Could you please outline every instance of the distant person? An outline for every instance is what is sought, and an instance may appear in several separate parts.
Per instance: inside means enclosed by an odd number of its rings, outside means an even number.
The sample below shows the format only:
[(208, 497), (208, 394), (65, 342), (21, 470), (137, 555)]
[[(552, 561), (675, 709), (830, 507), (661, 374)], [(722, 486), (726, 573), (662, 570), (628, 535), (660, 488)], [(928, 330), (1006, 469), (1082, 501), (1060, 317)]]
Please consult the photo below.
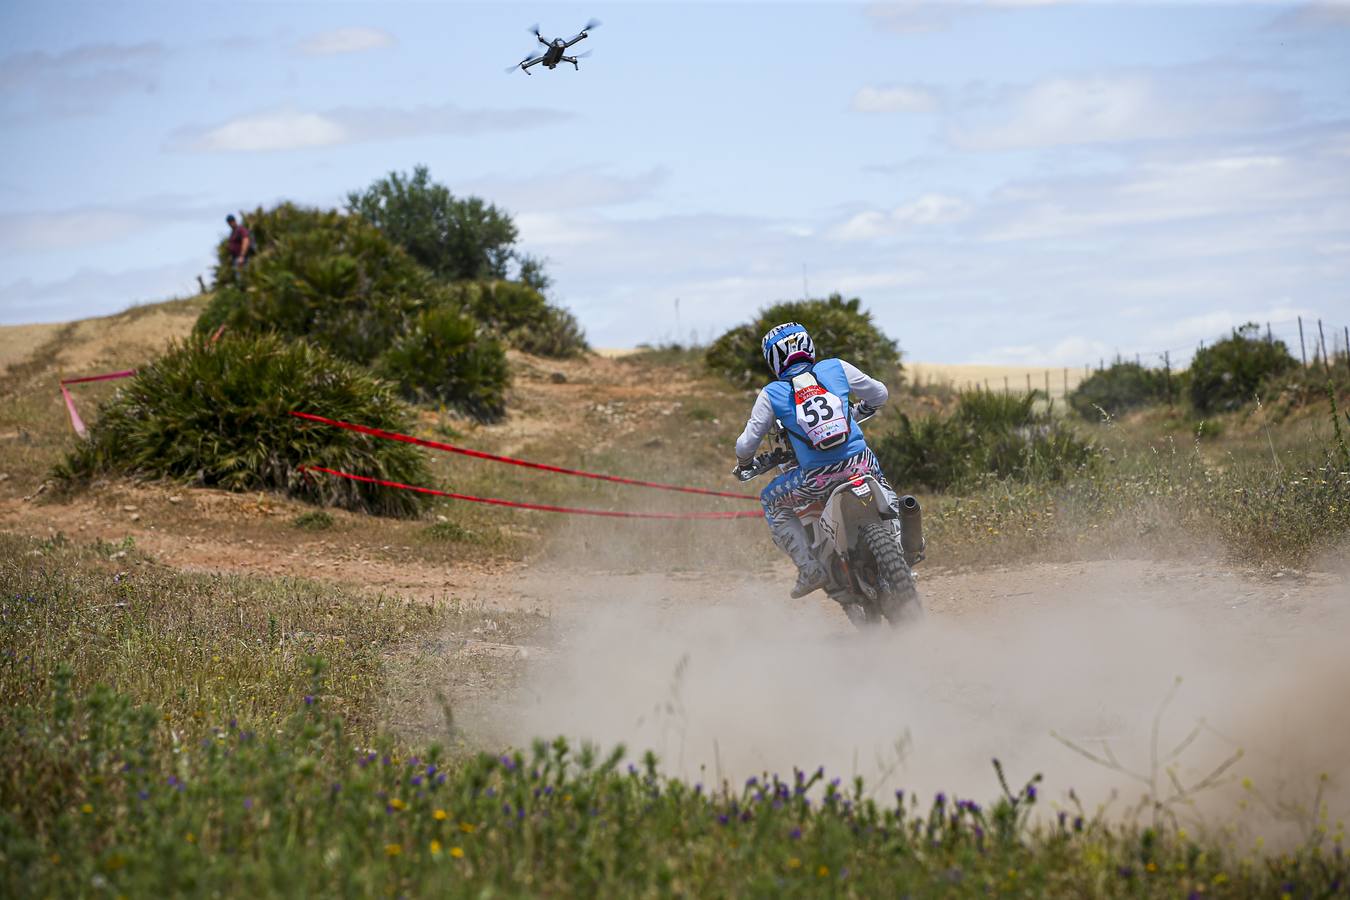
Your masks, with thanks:
[(243, 224), (239, 223), (234, 214), (226, 216), (226, 222), (232, 229), (226, 245), (233, 265), (236, 271), (242, 270), (253, 248), (253, 244), (250, 232)]

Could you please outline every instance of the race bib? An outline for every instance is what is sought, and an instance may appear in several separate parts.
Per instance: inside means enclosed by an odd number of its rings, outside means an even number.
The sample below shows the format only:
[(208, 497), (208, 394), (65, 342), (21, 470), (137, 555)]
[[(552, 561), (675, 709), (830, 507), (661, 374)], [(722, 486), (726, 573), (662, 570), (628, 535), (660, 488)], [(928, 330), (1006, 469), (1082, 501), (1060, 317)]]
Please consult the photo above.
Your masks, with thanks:
[(817, 450), (829, 450), (847, 441), (849, 424), (844, 401), (836, 395), (826, 390), (811, 373), (807, 372), (792, 378), (797, 426), (810, 444)]

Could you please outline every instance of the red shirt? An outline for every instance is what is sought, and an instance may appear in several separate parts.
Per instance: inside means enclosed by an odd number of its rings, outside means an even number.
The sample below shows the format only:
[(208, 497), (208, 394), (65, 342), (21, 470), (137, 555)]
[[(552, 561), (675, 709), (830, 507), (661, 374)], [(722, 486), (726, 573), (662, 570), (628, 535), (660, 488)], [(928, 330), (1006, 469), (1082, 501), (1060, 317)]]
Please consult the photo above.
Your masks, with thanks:
[(231, 234), (228, 240), (228, 250), (231, 257), (236, 259), (243, 251), (243, 246), (244, 240), (250, 236), (247, 228), (241, 224), (236, 224), (232, 229)]

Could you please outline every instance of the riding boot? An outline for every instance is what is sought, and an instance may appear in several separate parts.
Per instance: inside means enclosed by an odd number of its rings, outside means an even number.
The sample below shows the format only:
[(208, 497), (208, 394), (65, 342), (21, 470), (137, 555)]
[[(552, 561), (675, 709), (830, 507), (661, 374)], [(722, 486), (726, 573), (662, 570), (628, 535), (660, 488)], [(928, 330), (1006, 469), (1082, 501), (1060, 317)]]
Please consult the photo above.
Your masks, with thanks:
[(809, 540), (804, 527), (796, 515), (778, 520), (771, 520), (770, 525), (774, 542), (785, 552), (798, 568), (798, 579), (791, 593), (792, 598), (799, 598), (825, 586), (827, 582), (827, 572), (811, 552)]

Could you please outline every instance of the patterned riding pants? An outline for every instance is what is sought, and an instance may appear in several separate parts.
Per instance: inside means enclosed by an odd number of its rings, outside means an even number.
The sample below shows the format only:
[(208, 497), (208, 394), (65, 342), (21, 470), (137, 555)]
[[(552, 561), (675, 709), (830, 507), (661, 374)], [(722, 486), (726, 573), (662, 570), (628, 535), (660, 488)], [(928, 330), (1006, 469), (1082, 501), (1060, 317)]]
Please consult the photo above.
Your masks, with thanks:
[(783, 549), (801, 570), (814, 571), (819, 565), (812, 554), (805, 529), (795, 512), (796, 508), (823, 500), (840, 484), (867, 475), (875, 476), (886, 494), (886, 500), (893, 509), (897, 509), (897, 497), (884, 475), (877, 459), (869, 448), (836, 463), (808, 469), (798, 468), (782, 474), (769, 483), (760, 495), (765, 515), (776, 545)]

